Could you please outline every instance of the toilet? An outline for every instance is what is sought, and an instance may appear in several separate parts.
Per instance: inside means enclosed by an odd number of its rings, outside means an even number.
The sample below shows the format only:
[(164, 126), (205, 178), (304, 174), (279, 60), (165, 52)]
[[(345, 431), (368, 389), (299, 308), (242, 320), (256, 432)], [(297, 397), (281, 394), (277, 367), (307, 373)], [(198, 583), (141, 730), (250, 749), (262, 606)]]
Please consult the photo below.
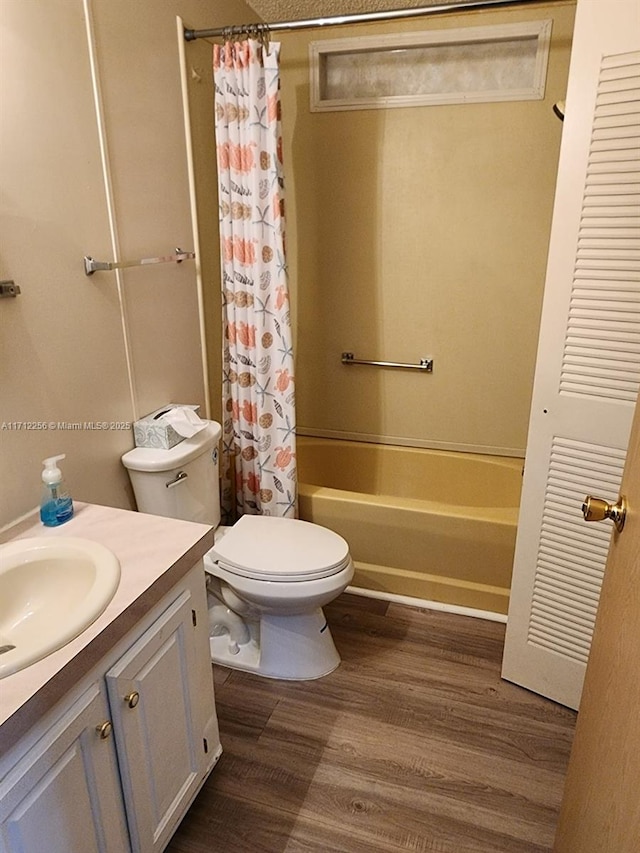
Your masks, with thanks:
[(208, 594), (211, 658), (216, 663), (273, 678), (299, 680), (319, 678), (334, 670), (341, 662), (321, 608), (343, 592), (353, 578), (354, 566), (345, 539), (324, 527), (304, 521), (270, 516), (244, 515), (233, 527), (221, 527), (218, 469), (218, 445), (221, 433), (220, 425), (210, 420), (204, 429), (168, 450), (136, 447), (121, 458), (127, 468), (140, 512), (209, 524), (216, 528), (215, 546), (204, 557)]

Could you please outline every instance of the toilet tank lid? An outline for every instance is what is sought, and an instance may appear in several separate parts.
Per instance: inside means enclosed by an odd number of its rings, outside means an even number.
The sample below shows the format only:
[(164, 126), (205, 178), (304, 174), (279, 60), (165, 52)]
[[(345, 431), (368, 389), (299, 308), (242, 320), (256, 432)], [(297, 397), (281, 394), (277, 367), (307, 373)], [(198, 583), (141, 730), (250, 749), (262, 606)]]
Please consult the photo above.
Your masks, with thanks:
[(186, 464), (217, 445), (221, 435), (221, 427), (217, 422), (209, 421), (206, 427), (190, 438), (186, 438), (170, 449), (137, 447), (129, 451), (122, 456), (122, 463), (129, 470), (149, 472), (158, 472), (169, 471)]

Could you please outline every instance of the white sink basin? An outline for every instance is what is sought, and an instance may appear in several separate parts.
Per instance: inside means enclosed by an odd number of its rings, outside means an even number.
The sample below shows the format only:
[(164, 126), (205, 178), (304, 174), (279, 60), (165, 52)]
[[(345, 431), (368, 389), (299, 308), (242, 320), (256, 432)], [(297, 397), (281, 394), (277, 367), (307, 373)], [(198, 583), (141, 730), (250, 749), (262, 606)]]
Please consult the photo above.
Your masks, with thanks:
[(120, 578), (120, 565), (116, 556), (106, 547), (88, 540), (71, 537), (44, 537), (19, 540), (0, 546), (0, 678), (7, 676), (47, 656), (75, 638), (98, 618), (115, 594)]

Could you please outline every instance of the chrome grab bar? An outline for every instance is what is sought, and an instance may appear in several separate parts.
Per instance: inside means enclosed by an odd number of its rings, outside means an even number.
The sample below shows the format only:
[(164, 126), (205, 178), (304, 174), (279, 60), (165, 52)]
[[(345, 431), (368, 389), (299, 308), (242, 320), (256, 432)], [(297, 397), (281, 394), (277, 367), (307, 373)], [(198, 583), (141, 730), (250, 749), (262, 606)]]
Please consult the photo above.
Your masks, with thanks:
[(341, 358), (342, 364), (349, 365), (355, 364), (376, 366), (381, 367), (422, 370), (430, 373), (433, 372), (433, 359), (429, 358), (422, 358), (418, 364), (371, 360), (357, 359), (352, 352), (343, 352)]
[(97, 261), (89, 256), (84, 257), (85, 274), (88, 276), (92, 275), (95, 271), (109, 271), (131, 267), (174, 262), (178, 263), (195, 258), (195, 252), (184, 251), (177, 247), (172, 255), (155, 257), (123, 262), (105, 262)]

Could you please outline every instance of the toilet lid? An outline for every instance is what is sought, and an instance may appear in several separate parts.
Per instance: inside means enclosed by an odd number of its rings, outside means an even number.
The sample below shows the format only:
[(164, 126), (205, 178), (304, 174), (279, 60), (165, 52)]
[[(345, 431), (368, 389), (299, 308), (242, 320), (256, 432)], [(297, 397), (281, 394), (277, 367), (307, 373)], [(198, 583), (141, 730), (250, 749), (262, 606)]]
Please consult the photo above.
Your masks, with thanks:
[(211, 558), (223, 569), (241, 576), (263, 580), (290, 581), (319, 579), (335, 574), (347, 566), (350, 558), (348, 545), (342, 537), (326, 528), (305, 521), (267, 516), (244, 515), (211, 550)]

